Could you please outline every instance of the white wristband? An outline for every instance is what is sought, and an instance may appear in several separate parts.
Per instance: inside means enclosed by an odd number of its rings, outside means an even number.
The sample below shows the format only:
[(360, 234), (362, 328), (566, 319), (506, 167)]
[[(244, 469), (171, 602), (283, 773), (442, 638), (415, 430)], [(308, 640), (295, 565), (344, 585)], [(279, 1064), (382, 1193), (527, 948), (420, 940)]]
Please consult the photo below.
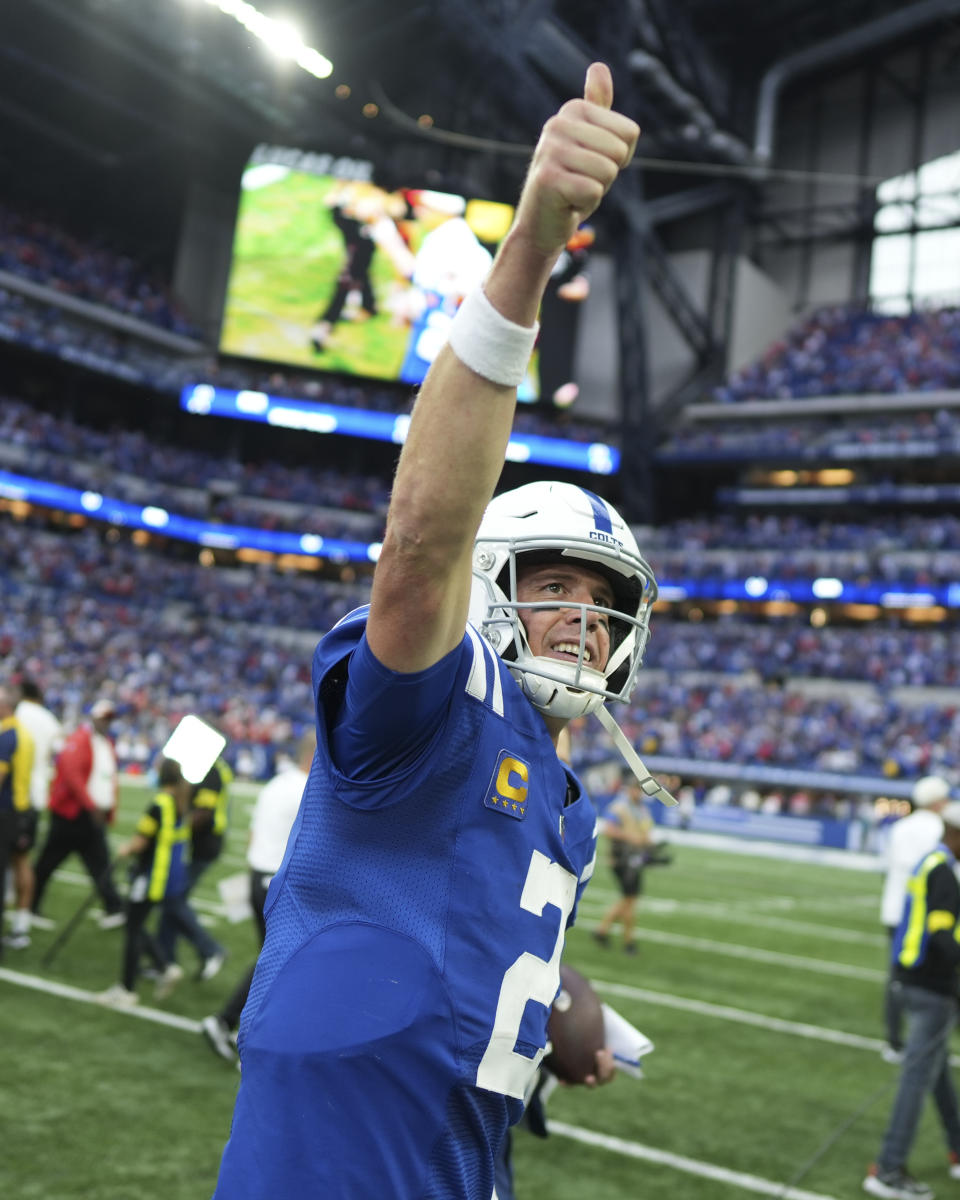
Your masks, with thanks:
[(540, 326), (536, 322), (532, 328), (519, 325), (501, 315), (486, 297), (480, 286), (468, 294), (455, 315), (450, 327), (448, 340), (453, 351), (464, 364), (479, 375), (499, 385), (517, 387), (524, 379)]

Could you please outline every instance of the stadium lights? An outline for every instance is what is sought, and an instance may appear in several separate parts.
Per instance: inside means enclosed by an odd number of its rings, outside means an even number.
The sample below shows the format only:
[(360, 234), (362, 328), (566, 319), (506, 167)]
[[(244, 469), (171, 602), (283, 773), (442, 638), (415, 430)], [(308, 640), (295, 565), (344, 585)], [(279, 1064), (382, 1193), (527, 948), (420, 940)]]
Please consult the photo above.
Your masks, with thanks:
[(931, 592), (913, 592), (889, 591), (882, 594), (880, 598), (880, 603), (883, 607), (900, 609), (911, 608), (927, 608), (936, 604), (936, 596)]
[(845, 486), (854, 482), (855, 477), (853, 471), (847, 468), (832, 468), (820, 470), (814, 473), (813, 478), (814, 482), (823, 486)]
[(146, 526), (153, 528), (162, 529), (168, 525), (170, 517), (167, 511), (161, 507), (155, 506), (147, 506), (142, 509), (141, 515), (141, 519)]
[(844, 585), (842, 580), (832, 577), (819, 577), (813, 581), (812, 588), (813, 595), (819, 599), (830, 600), (839, 598), (843, 593)]
[[(319, 402), (272, 396), (260, 391), (226, 389), (203, 383), (185, 385), (181, 393), (181, 408), (194, 415), (224, 417), (262, 422), (274, 426), (325, 435), (336, 434), (404, 444), (410, 423), (410, 414), (396, 414), (337, 406)], [(583, 443), (537, 434), (513, 433), (504, 456), (511, 462), (544, 464), (601, 475), (615, 474), (620, 468), (620, 450), (605, 443)]]
[(313, 48), (307, 46), (298, 30), (288, 21), (267, 16), (245, 0), (205, 0), (208, 4), (234, 19), (279, 56), (293, 60), (300, 67), (318, 79), (328, 78), (333, 70), (332, 62)]

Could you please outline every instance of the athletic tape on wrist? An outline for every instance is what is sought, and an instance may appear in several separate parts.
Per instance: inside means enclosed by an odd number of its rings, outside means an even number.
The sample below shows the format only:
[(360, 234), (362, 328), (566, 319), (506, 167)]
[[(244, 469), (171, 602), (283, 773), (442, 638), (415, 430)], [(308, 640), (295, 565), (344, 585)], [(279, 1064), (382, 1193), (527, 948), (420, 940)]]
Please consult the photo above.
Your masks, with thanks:
[(457, 312), (450, 326), (449, 343), (457, 357), (474, 372), (499, 385), (516, 387), (523, 381), (540, 326), (536, 322), (532, 328), (519, 325), (501, 315), (488, 300), (480, 287), (467, 295)]

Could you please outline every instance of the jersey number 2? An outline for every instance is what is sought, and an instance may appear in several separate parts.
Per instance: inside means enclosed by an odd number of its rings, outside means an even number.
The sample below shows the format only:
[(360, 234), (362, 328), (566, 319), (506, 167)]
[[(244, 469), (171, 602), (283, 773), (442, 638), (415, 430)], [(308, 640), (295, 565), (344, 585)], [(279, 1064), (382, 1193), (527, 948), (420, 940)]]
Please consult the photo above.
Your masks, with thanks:
[(539, 1049), (531, 1059), (514, 1050), (527, 1002), (533, 999), (550, 1009), (559, 987), (559, 967), (566, 925), (576, 897), (577, 877), (536, 849), (532, 854), (520, 901), (521, 909), (542, 917), (547, 904), (559, 909), (559, 921), (556, 940), (551, 958), (544, 960), (528, 952), (522, 953), (505, 972), (500, 990), (492, 1035), (477, 1070), (477, 1083), (479, 1087), (523, 1099), (527, 1086), (545, 1051)]

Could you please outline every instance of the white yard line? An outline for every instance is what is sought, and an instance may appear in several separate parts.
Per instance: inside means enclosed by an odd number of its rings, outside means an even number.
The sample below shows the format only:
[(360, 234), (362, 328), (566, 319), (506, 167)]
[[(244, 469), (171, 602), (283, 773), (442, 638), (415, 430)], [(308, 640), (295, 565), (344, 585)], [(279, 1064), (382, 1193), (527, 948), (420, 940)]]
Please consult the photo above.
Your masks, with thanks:
[(590, 981), (598, 992), (660, 1006), (730, 1021), (789, 1035), (879, 1052), (884, 1043), (880, 1039), (773, 1017), (729, 1006), (721, 1005), (594, 978)]
[[(880, 1039), (773, 1017), (751, 1011), (593, 978), (593, 986), (600, 993), (764, 1029), (774, 1032), (878, 1053), (883, 1044)], [(0, 980), (63, 998), (88, 1003), (96, 1002), (97, 993), (92, 992), (42, 977), (0, 967)], [(139, 1006), (133, 1009), (114, 1011), (165, 1024), (191, 1032), (200, 1032), (199, 1022), (154, 1008)]]
[(638, 1143), (551, 1120), (548, 1124), (551, 1133), (626, 1156), (663, 1165), (690, 1175), (724, 1183), (743, 1190), (767, 1196), (780, 1197), (784, 1200), (835, 1200), (831, 1197), (795, 1188), (786, 1188), (784, 1184), (692, 1159)]
[[(636, 933), (639, 939), (713, 954), (765, 963), (771, 965), (795, 968), (818, 973), (872, 982), (881, 982), (886, 978), (883, 971), (801, 956), (797, 956), (737, 944), (649, 929), (641, 929)], [(218, 901), (192, 896), (191, 903), (197, 910), (225, 919), (228, 914), (223, 904)], [(90, 886), (89, 877), (79, 872), (60, 870), (56, 877), (66, 883)], [(594, 929), (598, 923), (594, 920), (582, 919), (578, 923), (579, 928)]]
[[(764, 859), (787, 860), (861, 872), (874, 873), (884, 871), (883, 860), (877, 854), (780, 842), (760, 841), (728, 834), (699, 833), (670, 828), (663, 830), (671, 844), (677, 846), (689, 845), (702, 849), (714, 850), (751, 858), (755, 864), (754, 870), (760, 873), (765, 871), (760, 861)], [(741, 871), (748, 867), (746, 862), (736, 864), (717, 858), (711, 862), (711, 868)]]
[[(638, 909), (640, 921), (646, 913), (656, 916), (688, 915), (731, 923), (772, 929), (801, 936), (807, 935), (831, 941), (882, 946), (888, 945), (888, 940), (883, 934), (800, 921), (778, 916), (768, 916), (735, 904), (715, 904), (699, 901), (681, 901), (641, 896)], [(588, 916), (601, 915), (606, 904), (617, 898), (614, 893), (601, 890), (593, 891), (592, 887), (586, 892), (579, 911)]]
[[(886, 1042), (881, 1039), (774, 1017), (742, 1009), (613, 982), (594, 979), (590, 980), (596, 991), (637, 1001), (746, 1025), (788, 1035), (879, 1053)], [(951, 1055), (950, 1062), (952, 1066), (960, 1066), (960, 1055)]]
[[(878, 921), (880, 908), (880, 891), (878, 883), (878, 889), (867, 893), (845, 894), (837, 896), (799, 897), (777, 896), (762, 896), (764, 907), (788, 911), (801, 910), (824, 911), (835, 915), (838, 909), (855, 907), (876, 909)], [(757, 902), (744, 900), (737, 903), (745, 904)]]
[(47, 979), (0, 967), (0, 980), (22, 987), (78, 1002), (97, 1005), (103, 1011), (111, 1011), (175, 1028), (192, 1033), (199, 1033), (201, 1029), (200, 1022), (172, 1013), (146, 1006), (120, 1010), (99, 1005), (96, 993)]
[[(879, 970), (801, 956), (792, 955), (736, 944), (643, 928), (636, 931), (637, 939), (642, 942), (653, 942), (693, 950), (698, 952), (755, 961), (777, 966), (799, 969), (804, 971), (878, 983), (886, 980), (886, 973)], [(578, 921), (577, 928), (596, 929), (598, 921)]]

